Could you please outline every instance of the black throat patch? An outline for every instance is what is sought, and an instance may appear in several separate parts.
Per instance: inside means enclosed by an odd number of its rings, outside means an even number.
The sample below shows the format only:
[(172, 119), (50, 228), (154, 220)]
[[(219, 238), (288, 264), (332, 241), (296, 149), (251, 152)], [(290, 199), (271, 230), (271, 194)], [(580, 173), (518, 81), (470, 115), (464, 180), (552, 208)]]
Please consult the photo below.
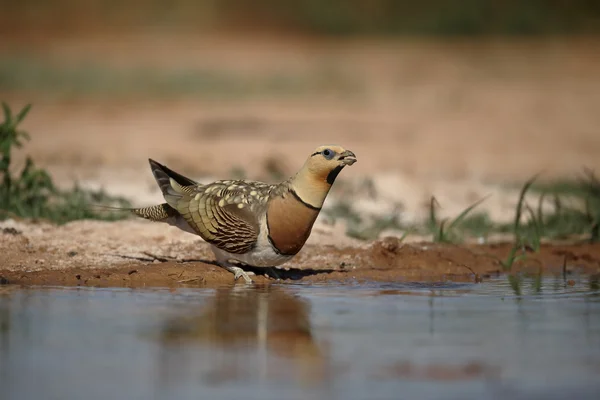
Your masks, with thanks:
[(305, 206), (311, 209), (319, 211), (322, 209), (320, 208), (308, 203), (301, 198), (300, 197), (296, 192), (296, 191), (290, 188), (290, 191), (296, 199), (300, 202)]
[(341, 166), (338, 166), (329, 173), (327, 177), (327, 183), (331, 185), (333, 184), (338, 175), (344, 167), (345, 166), (339, 165)]

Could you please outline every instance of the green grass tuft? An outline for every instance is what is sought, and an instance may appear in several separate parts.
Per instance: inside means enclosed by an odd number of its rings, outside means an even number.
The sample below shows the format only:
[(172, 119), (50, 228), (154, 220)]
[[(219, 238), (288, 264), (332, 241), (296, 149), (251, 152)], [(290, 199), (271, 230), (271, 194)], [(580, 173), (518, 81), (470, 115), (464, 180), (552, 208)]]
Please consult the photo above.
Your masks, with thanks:
[(541, 204), (543, 200), (539, 201), (537, 222), (540, 226), (541, 236), (553, 239), (564, 239), (574, 235), (589, 234), (589, 242), (598, 242), (600, 238), (599, 226), (600, 218), (600, 182), (592, 170), (584, 169), (583, 174), (575, 180), (548, 182), (531, 185), (530, 191), (541, 192), (541, 198), (552, 197), (555, 211), (549, 215), (543, 215)]
[[(582, 234), (589, 234), (589, 242), (595, 242), (599, 240), (598, 226), (600, 219), (600, 182), (592, 171), (585, 169), (583, 177), (573, 182), (560, 182), (552, 184), (534, 184), (538, 177), (537, 175), (531, 178), (522, 186), (516, 208), (512, 231), (514, 235), (514, 244), (506, 259), (499, 261), (505, 271), (510, 271), (515, 262), (525, 259), (528, 251), (539, 251), (543, 239), (563, 239)], [(541, 192), (536, 211), (525, 201), (528, 191)], [(548, 215), (544, 213), (543, 208), (544, 199), (552, 195), (554, 206), (554, 212)], [(521, 221), (527, 216), (526, 222)], [(586, 205), (582, 209), (581, 204)]]
[(430, 202), (429, 224), (429, 228), (433, 233), (433, 241), (441, 243), (454, 243), (462, 241), (465, 226), (473, 228), (476, 222), (481, 222), (482, 218), (479, 214), (478, 220), (470, 219), (468, 217), (477, 206), (487, 199), (487, 196), (477, 201), (466, 208), (455, 218), (448, 223), (448, 218), (438, 221), (436, 209), (439, 205), (439, 204), (433, 195)]
[(97, 213), (90, 209), (94, 204), (108, 204), (123, 207), (129, 207), (129, 203), (123, 198), (109, 196), (102, 191), (94, 191), (84, 190), (77, 186), (70, 190), (61, 190), (57, 188), (48, 172), (43, 169), (36, 167), (32, 159), (28, 155), (24, 168), (16, 175), (11, 169), (13, 150), (22, 147), (24, 141), (30, 139), (28, 134), (18, 128), (30, 110), (30, 105), (25, 106), (15, 117), (7, 104), (2, 103), (4, 120), (0, 126), (0, 175), (2, 184), (0, 188), (0, 220), (12, 217), (43, 219), (58, 223), (64, 223), (78, 219), (94, 219), (111, 220), (122, 219), (125, 215), (121, 213)]

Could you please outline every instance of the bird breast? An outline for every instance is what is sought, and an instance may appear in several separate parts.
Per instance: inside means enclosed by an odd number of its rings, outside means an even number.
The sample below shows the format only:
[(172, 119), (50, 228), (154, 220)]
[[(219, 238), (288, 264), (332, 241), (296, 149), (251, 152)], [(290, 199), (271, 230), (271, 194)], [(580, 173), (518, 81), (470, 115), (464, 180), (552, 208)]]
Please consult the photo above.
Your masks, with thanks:
[(280, 253), (286, 255), (294, 255), (298, 253), (305, 243), (311, 233), (312, 227), (318, 215), (319, 210), (307, 206), (290, 193), (285, 196), (272, 198), (267, 209), (267, 224), (269, 232), (269, 239), (276, 250)]

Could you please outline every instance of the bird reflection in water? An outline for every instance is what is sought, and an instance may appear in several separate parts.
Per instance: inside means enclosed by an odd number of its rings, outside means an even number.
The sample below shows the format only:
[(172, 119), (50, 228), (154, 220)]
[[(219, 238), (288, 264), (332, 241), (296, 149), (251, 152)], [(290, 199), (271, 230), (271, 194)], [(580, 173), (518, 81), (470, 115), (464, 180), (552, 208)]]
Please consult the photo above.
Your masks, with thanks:
[(268, 286), (238, 286), (217, 289), (213, 298), (203, 304), (197, 314), (192, 310), (179, 317), (167, 320), (160, 333), (161, 353), (159, 372), (162, 383), (201, 379), (204, 384), (216, 385), (234, 381), (290, 380), (309, 385), (326, 383), (328, 379), (328, 362), (323, 344), (318, 345), (311, 331), (309, 302), (279, 288)]

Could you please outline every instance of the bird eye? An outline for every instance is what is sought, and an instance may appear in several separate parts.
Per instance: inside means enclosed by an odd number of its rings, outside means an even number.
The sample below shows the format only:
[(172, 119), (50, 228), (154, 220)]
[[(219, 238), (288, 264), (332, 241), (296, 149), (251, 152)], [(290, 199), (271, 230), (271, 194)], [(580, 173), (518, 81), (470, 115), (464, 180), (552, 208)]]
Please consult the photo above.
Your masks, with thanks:
[(332, 159), (335, 153), (331, 150), (330, 149), (326, 149), (322, 151), (323, 156), (328, 160)]

